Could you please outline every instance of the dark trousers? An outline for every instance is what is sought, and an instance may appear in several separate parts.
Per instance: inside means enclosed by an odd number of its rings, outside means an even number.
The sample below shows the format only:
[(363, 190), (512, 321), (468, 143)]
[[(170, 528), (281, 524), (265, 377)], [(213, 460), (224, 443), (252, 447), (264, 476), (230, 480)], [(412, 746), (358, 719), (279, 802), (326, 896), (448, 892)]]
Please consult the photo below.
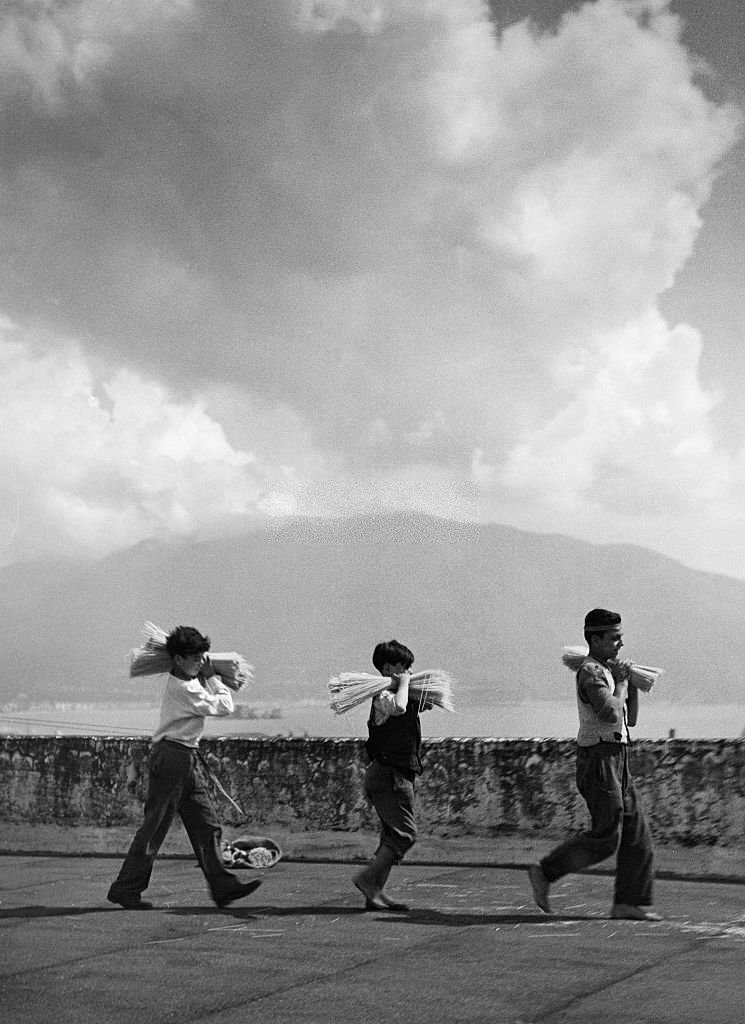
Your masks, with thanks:
[(586, 803), (591, 817), (591, 828), (558, 846), (540, 862), (545, 876), (551, 883), (569, 873), (580, 871), (613, 855), (617, 855), (614, 902), (649, 907), (652, 903), (653, 871), (653, 854), (650, 835), (629, 769), (627, 744), (603, 743), (593, 746), (578, 748), (576, 778), (578, 788)]
[(165, 740), (153, 745), (149, 767), (149, 788), (144, 810), (144, 822), (135, 835), (120, 871), (110, 890), (110, 895), (114, 897), (139, 895), (148, 887), (155, 858), (166, 836), (176, 814), (180, 816), (213, 897), (220, 898), (232, 892), (240, 884), (236, 876), (224, 867), (221, 850), (221, 829), (196, 750)]
[(414, 814), (415, 792), (414, 781), (406, 777), (396, 768), (373, 761), (367, 768), (365, 779), (365, 791), (375, 808), (381, 823), (381, 830), (379, 847), (388, 847), (393, 851), (395, 858), (394, 862), (398, 864), (407, 851), (414, 845), (417, 835), (417, 827)]

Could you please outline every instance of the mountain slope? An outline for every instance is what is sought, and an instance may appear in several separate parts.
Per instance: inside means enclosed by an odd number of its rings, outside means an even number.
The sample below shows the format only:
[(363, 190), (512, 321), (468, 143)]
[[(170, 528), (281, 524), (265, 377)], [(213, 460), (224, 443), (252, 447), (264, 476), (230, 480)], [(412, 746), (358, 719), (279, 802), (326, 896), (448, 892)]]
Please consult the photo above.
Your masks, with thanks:
[(739, 649), (722, 641), (738, 629), (745, 602), (745, 582), (695, 571), (647, 550), (621, 545), (595, 546), (560, 536), (532, 534), (497, 525), (467, 524), (405, 514), (347, 520), (298, 520), (233, 538), (175, 546), (148, 542), (95, 563), (10, 567), (0, 571), (0, 597), (6, 640), (0, 700), (9, 701), (22, 691), (35, 699), (128, 699), (143, 693), (143, 682), (128, 680), (127, 650), (138, 644), (141, 623), (149, 618), (166, 628), (179, 623), (194, 624), (211, 635), (214, 650), (237, 649), (256, 665), (254, 701), (323, 697), (328, 676), (343, 670), (372, 670), (370, 655), (376, 641), (396, 636), (415, 650), (418, 668), (445, 667), (458, 678), (463, 698), (476, 703), (567, 694), (572, 678), (559, 662), (563, 643), (582, 643), (581, 624), (585, 611), (597, 605), (620, 609), (624, 616), (628, 657), (664, 667), (666, 699), (724, 702), (741, 699)]

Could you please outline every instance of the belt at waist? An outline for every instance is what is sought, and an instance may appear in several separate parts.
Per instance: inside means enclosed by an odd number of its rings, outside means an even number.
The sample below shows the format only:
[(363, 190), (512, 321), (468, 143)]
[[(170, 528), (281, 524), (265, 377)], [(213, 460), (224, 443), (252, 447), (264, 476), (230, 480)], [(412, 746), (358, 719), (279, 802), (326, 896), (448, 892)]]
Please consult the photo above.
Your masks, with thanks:
[(198, 747), (190, 746), (180, 742), (166, 738), (162, 738), (153, 745), (164, 744), (181, 751), (185, 751), (194, 754), (198, 754)]

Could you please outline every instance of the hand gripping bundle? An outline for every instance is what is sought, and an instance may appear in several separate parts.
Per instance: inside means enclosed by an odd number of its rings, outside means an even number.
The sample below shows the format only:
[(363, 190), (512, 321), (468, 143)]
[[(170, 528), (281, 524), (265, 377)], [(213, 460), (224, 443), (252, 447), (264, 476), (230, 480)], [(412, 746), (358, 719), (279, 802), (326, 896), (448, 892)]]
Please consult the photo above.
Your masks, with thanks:
[[(139, 648), (133, 649), (130, 653), (130, 677), (134, 677), (169, 673), (171, 669), (171, 659), (166, 649), (167, 633), (148, 620), (141, 629), (146, 642)], [(219, 653), (209, 652), (210, 662), (226, 686), (235, 691), (239, 691), (245, 684), (254, 682), (253, 667), (242, 656), (235, 652)]]
[[(358, 705), (373, 698), (391, 685), (391, 680), (384, 676), (361, 672), (340, 673), (329, 681), (328, 688), (331, 708), (336, 715), (341, 715)], [(411, 674), (409, 688), (410, 697), (419, 698), (420, 710), (431, 704), (450, 712), (454, 710), (452, 699), (452, 689), (453, 681), (448, 673), (438, 670), (428, 670)]]
[[(659, 668), (630, 663), (629, 681), (640, 690), (644, 692), (649, 692), (659, 677), (663, 674), (663, 670)], [(582, 663), (588, 655), (588, 651), (584, 648), (577, 646), (564, 646), (562, 657), (562, 663), (572, 671), (576, 672)]]

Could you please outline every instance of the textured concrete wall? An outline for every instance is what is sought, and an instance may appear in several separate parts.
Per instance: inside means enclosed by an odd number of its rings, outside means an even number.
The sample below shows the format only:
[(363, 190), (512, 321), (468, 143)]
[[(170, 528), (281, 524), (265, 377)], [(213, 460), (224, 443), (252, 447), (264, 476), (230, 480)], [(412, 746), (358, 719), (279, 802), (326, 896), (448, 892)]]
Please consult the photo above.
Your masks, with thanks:
[[(443, 739), (424, 742), (426, 772), (418, 786), (420, 832), (436, 836), (552, 836), (585, 826), (585, 808), (574, 787), (574, 742), (566, 740)], [(366, 762), (362, 741), (353, 739), (267, 739), (223, 738), (203, 742), (203, 753), (225, 788), (246, 812), (249, 826), (280, 827), (291, 831), (371, 829), (377, 824), (360, 788)], [(0, 821), (81, 826), (136, 826), (140, 823), (147, 782), (148, 740), (119, 738), (0, 736)], [(745, 845), (745, 740), (673, 740), (637, 742), (632, 750), (634, 773), (656, 839), (686, 845)], [(235, 811), (221, 799), (221, 815), (226, 824), (241, 822)]]

